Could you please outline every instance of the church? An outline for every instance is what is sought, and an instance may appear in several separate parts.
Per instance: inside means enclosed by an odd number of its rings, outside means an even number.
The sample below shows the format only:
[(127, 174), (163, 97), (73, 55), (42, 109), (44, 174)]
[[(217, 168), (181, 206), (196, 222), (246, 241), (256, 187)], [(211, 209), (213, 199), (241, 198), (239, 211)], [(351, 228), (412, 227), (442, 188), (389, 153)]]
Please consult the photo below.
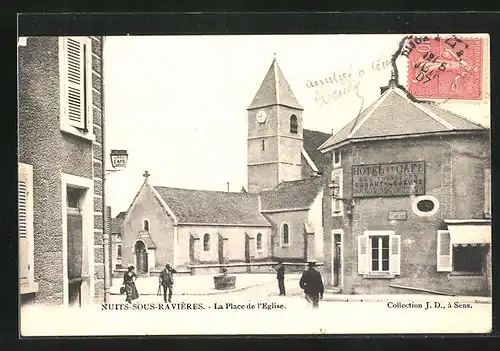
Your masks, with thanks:
[(322, 262), (323, 256), (323, 205), (325, 156), (317, 149), (332, 135), (303, 128), (303, 111), (275, 58), (247, 111), (248, 125), (248, 161), (247, 165), (248, 187), (238, 192), (228, 192), (173, 188), (163, 184), (153, 185), (148, 181), (149, 172), (144, 173), (144, 182), (126, 212), (122, 225), (121, 259), (124, 264), (133, 263), (138, 273), (147, 273), (161, 267), (167, 262), (180, 269), (195, 265), (268, 262), (281, 258), (287, 262), (303, 262), (312, 258)]

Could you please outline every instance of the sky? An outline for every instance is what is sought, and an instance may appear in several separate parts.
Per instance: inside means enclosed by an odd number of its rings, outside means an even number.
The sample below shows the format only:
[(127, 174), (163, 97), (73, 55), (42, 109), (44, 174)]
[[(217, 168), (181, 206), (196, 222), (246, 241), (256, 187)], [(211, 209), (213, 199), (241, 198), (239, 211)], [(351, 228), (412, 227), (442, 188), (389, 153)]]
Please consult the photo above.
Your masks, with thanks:
[[(121, 171), (108, 174), (106, 189), (107, 201), (114, 217), (121, 211), (126, 211), (144, 180), (143, 173), (147, 170), (150, 174), (149, 181), (154, 185), (184, 188), (227, 191), (227, 181), (231, 192), (247, 186), (247, 108), (255, 95), (275, 56), (297, 99), (304, 109), (303, 116), (304, 128), (331, 133), (339, 130), (380, 96), (380, 87), (387, 84), (391, 73), (390, 60), (403, 35), (269, 35), (264, 36), (134, 36), (106, 37), (104, 45), (104, 93), (106, 128), (106, 149), (126, 149), (129, 154), (127, 167)], [(480, 104), (451, 101), (446, 101), (441, 106), (486, 126), (490, 123), (490, 102)], [(407, 61), (401, 56), (397, 61), (400, 85), (406, 86)], [(312, 87), (310, 83), (329, 76), (337, 80), (322, 89)], [(349, 74), (350, 78), (339, 79)]]

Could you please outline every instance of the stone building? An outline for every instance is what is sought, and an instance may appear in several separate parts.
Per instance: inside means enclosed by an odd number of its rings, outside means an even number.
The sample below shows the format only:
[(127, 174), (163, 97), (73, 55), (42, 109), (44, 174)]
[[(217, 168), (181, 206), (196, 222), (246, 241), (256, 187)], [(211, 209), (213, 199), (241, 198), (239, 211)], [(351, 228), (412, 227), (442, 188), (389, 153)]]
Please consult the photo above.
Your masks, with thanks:
[[(382, 88), (382, 94), (374, 103), (320, 147), (328, 161), (326, 185), (334, 180), (339, 186), (339, 195), (344, 201), (330, 198), (325, 186), (324, 221), (325, 281), (342, 293), (410, 293), (432, 291), (462, 295), (491, 295), (491, 191), (490, 134), (488, 129), (430, 103), (417, 101), (391, 79), (389, 86)], [(349, 205), (353, 198), (354, 206)]]
[(311, 257), (321, 260), (323, 255), (323, 217), (322, 213), (324, 157), (317, 149), (331, 135), (303, 128), (302, 110), (275, 58), (247, 111), (248, 134), (247, 138), (248, 148), (247, 168), (248, 174), (248, 192), (243, 189), (241, 193), (182, 189), (150, 185), (146, 179), (129, 209), (123, 223), (123, 263), (136, 263), (142, 273), (162, 265), (167, 261), (178, 267), (213, 263), (270, 261), (279, 257), (291, 262), (302, 262)]
[(123, 221), (127, 212), (120, 212), (116, 217), (111, 219), (111, 248), (112, 252), (111, 257), (111, 264), (112, 268), (111, 271), (112, 273), (115, 269), (119, 269), (123, 268), (122, 261), (122, 231)]
[(21, 303), (76, 305), (85, 304), (104, 294), (103, 231), (103, 142), (102, 59), (103, 37), (29, 37), (18, 46), (19, 102), (19, 271)]

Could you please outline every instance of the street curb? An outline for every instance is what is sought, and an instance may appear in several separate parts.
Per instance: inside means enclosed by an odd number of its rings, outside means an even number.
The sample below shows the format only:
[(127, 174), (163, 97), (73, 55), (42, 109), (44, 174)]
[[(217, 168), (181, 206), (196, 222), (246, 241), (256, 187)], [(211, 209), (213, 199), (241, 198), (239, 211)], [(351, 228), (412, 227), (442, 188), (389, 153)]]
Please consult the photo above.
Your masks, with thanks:
[[(252, 288), (267, 285), (272, 283), (270, 282), (264, 282), (266, 283), (261, 283), (248, 286), (240, 288), (225, 290), (216, 291), (212, 291), (205, 293), (189, 293), (175, 294), (175, 293), (172, 295), (183, 296), (200, 296), (217, 295), (221, 295), (230, 293), (243, 291)], [(143, 293), (138, 295), (142, 296), (159, 296), (158, 294), (148, 293)], [(123, 295), (116, 292), (110, 292), (110, 295)]]
[[(421, 302), (420, 299), (412, 299), (412, 297), (403, 295), (394, 295), (394, 297), (389, 299), (387, 298), (378, 298), (375, 296), (355, 296), (357, 295), (346, 296), (324, 295), (322, 301), (343, 302), (387, 302), (391, 301), (414, 302)], [(436, 301), (443, 302), (452, 302), (456, 301), (462, 303), (490, 304), (492, 303), (491, 298), (479, 299), (472, 297), (468, 297), (454, 296), (446, 299), (440, 298), (442, 299), (437, 298)], [(432, 296), (428, 296), (430, 297), (426, 300), (432, 300)]]

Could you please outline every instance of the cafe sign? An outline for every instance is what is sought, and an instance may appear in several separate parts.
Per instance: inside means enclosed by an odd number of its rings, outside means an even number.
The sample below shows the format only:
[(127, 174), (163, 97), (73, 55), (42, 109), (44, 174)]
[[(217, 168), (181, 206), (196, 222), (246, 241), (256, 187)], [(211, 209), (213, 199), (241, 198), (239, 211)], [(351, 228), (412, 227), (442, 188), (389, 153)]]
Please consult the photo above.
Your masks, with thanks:
[(352, 181), (353, 197), (389, 197), (398, 196), (421, 195), (425, 194), (425, 161), (418, 161), (416, 162), (390, 163), (366, 165), (352, 165)]

